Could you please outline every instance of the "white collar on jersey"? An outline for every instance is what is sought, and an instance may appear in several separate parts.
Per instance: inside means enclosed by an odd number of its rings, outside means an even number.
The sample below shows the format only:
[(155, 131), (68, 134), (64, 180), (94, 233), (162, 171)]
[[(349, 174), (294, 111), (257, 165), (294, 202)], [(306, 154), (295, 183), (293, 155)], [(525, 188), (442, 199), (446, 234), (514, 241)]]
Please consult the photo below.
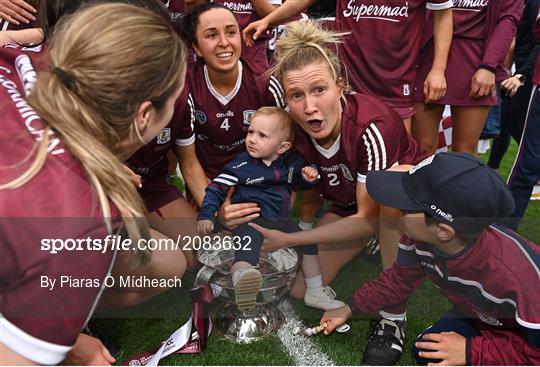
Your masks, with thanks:
[(217, 92), (211, 83), (208, 74), (207, 66), (204, 64), (204, 75), (207, 87), (210, 92), (222, 105), (226, 105), (235, 97), (239, 90), (242, 82), (243, 66), (240, 60), (238, 62), (238, 75), (235, 86), (229, 95), (223, 96)]
[(323, 155), (324, 157), (328, 159), (333, 157), (339, 150), (340, 146), (341, 134), (340, 134), (330, 148), (326, 149), (319, 145), (316, 140), (311, 137), (310, 138), (313, 144), (319, 153)]

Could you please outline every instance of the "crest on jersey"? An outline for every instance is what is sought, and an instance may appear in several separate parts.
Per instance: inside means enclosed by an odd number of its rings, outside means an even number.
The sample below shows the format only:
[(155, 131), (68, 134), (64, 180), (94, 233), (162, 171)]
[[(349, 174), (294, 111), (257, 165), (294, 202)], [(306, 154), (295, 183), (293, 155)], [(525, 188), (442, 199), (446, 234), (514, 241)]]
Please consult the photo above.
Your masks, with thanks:
[(243, 112), (243, 124), (247, 126), (249, 125), (256, 111), (254, 110), (246, 110), (244, 111)]
[(206, 123), (207, 121), (207, 117), (205, 113), (199, 110), (196, 110), (194, 116), (195, 114), (195, 119), (198, 123), (202, 125)]
[(502, 323), (498, 320), (495, 318), (491, 316), (476, 310), (475, 311), (480, 320), (490, 325), (495, 326), (502, 326)]
[(168, 143), (171, 139), (171, 129), (169, 128), (165, 128), (161, 130), (157, 137), (157, 143), (160, 144), (164, 144)]
[(419, 169), (432, 163), (433, 159), (434, 159), (435, 155), (432, 155), (418, 163), (418, 164), (409, 170), (409, 174), (413, 174)]
[(288, 172), (288, 177), (287, 181), (290, 185), (291, 183), (292, 185), (294, 172), (294, 167), (291, 167)]
[(346, 179), (349, 181), (354, 181), (354, 179), (350, 170), (345, 164), (340, 164), (340, 167), (343, 175), (345, 179)]

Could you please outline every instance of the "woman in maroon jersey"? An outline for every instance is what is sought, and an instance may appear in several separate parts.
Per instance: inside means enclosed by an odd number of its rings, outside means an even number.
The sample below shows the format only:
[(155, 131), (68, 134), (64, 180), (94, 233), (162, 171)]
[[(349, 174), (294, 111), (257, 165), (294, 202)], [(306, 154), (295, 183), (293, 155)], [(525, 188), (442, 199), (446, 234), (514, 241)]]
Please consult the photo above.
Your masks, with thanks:
[[(92, 359), (70, 359), (67, 364), (110, 364), (113, 360), (96, 338), (78, 335), (94, 309), (104, 289), (111, 285), (108, 275), (113, 265), (119, 274), (158, 279), (168, 271), (179, 277), (185, 270), (185, 260), (181, 252), (149, 252), (147, 248), (128, 245), (128, 251), (119, 252), (103, 247), (106, 239), (128, 238), (134, 242), (148, 239), (151, 233), (144, 219), (144, 207), (129, 177), (123, 169), (121, 161), (154, 137), (169, 121), (184, 83), (186, 50), (166, 20), (148, 11), (123, 4), (111, 4), (90, 7), (62, 22), (49, 46), (49, 68), (36, 76), (29, 56), (11, 48), (0, 52), (0, 90), (2, 107), (0, 155), (2, 159), (0, 189), (2, 194), (0, 232), (0, 315), (0, 353), (3, 362), (10, 364), (58, 364), (66, 357), (85, 356)], [(139, 290), (124, 298), (124, 304), (136, 303), (164, 289), (152, 287)], [(62, 249), (50, 249), (52, 240), (63, 243)], [(43, 278), (55, 280), (57, 285), (43, 286)], [(118, 304), (118, 299), (109, 293), (108, 300)], [(141, 39), (138, 35), (140, 31), (146, 35)]]
[(263, 106), (283, 106), (284, 102), (280, 84), (273, 78), (267, 78), (240, 58), (242, 48), (239, 27), (234, 15), (229, 9), (217, 4), (203, 4), (195, 6), (192, 11), (183, 18), (181, 29), (186, 41), (192, 45), (201, 60), (187, 73), (186, 82), (189, 95), (185, 103), (192, 110), (176, 111), (171, 124), (177, 124), (181, 126), (179, 134), (175, 136), (176, 150), (179, 159), (181, 170), (191, 194), (197, 206), (202, 202), (209, 179), (215, 178), (222, 168), (239, 153), (245, 150), (245, 137), (250, 119), (255, 110)]
[[(182, 18), (179, 29), (184, 38), (192, 45), (200, 60), (189, 68), (186, 78), (186, 88), (175, 107), (175, 113), (170, 123), (158, 135), (155, 139), (135, 153), (126, 163), (142, 179), (140, 191), (149, 213), (151, 227), (175, 240), (180, 236), (186, 244), (190, 237), (197, 235), (195, 210), (180, 194), (177, 188), (167, 182), (167, 154), (172, 148), (194, 203), (197, 208), (202, 201), (209, 179), (214, 179), (227, 162), (246, 149), (244, 142), (251, 113), (262, 106), (278, 104), (282, 98), (277, 81), (271, 82), (240, 59), (241, 50), (240, 33), (236, 19), (230, 10), (218, 4), (203, 3), (195, 6)], [(189, 267), (194, 267), (196, 263), (191, 251), (185, 251)]]
[(422, 85), (433, 59), (433, 40), (428, 33), (429, 42), (423, 47), (415, 88), (416, 114), (413, 120), (413, 135), (423, 149), (433, 153), (437, 149), (439, 124), (445, 105), (451, 105), (453, 127), (452, 150), (477, 154), (477, 144), (490, 107), (499, 103), (496, 91), (496, 80), (501, 81), (508, 77), (504, 68), (504, 60), (516, 31), (518, 21), (521, 17), (524, 1), (506, 0), (486, 0), (476, 1), (454, 0), (453, 11), (454, 33), (446, 70), (446, 78), (452, 81), (448, 83), (446, 95), (437, 101), (426, 101), (426, 92)]
[[(323, 197), (332, 201), (330, 208), (323, 216), (315, 229), (291, 234), (270, 230), (250, 223), (266, 237), (264, 247), (268, 252), (280, 248), (318, 242), (321, 271), (325, 283), (331, 282), (337, 275), (341, 268), (360, 252), (365, 242), (360, 240), (379, 232), (382, 263), (384, 269), (390, 268), (396, 259), (400, 230), (399, 221), (401, 213), (397, 210), (379, 205), (367, 193), (365, 182), (367, 173), (376, 170), (407, 170), (426, 156), (407, 133), (400, 116), (378, 98), (360, 93), (345, 95), (347, 81), (343, 78), (339, 59), (331, 50), (340, 39), (341, 34), (325, 31), (312, 22), (293, 22), (288, 24), (286, 35), (277, 42), (276, 62), (270, 70), (284, 87), (287, 104), (291, 113), (301, 130), (294, 145), (307, 163), (315, 165), (321, 177), (319, 189)], [(401, 317), (401, 304), (381, 311), (382, 319), (374, 323), (365, 356), (375, 352), (387, 353), (396, 346), (402, 348), (403, 338), (388, 338), (387, 335), (402, 335), (396, 331), (400, 326), (393, 321)], [(303, 275), (298, 273), (291, 294), (300, 298), (305, 292)], [(225, 218), (239, 221), (239, 212), (229, 213)]]
[[(380, 225), (387, 227), (398, 214), (380, 207), (368, 196), (365, 187), (365, 177), (368, 171), (388, 169), (400, 165), (416, 164), (425, 155), (411, 138), (407, 135), (399, 115), (377, 98), (359, 93), (344, 95), (346, 82), (342, 76), (339, 60), (330, 49), (339, 39), (341, 34), (325, 31), (312, 22), (293, 22), (288, 25), (286, 36), (277, 41), (277, 62), (271, 69), (276, 78), (282, 82), (290, 112), (303, 132), (299, 134), (295, 147), (304, 157), (307, 163), (315, 164), (321, 175), (320, 189), (323, 197), (331, 200), (334, 204), (323, 217), (318, 228), (295, 235), (263, 230), (263, 234), (268, 237), (267, 248), (285, 247), (310, 243), (319, 243), (321, 266), (325, 282), (331, 282), (342, 267), (360, 251), (362, 246), (358, 239), (374, 234)], [(398, 231), (389, 227), (381, 232), (381, 254), (384, 268), (389, 267), (395, 261), (397, 242), (392, 242)], [(237, 212), (226, 215), (227, 222), (232, 219), (238, 220), (240, 216)], [(379, 223), (378, 216), (384, 218), (383, 222)]]
[[(452, 34), (451, 0), (336, 0), (336, 29), (341, 32), (350, 32), (346, 41), (339, 45), (340, 57), (347, 68), (347, 74), (350, 88), (355, 91), (377, 96), (395, 110), (402, 118), (409, 132), (414, 109), (413, 90), (422, 35), (424, 29), (426, 8), (434, 10), (434, 22), (432, 28), (436, 35), (435, 40), (437, 45), (433, 64), (429, 65), (431, 70), (424, 80), (429, 100), (437, 100), (445, 93), (446, 87), (444, 71)], [(242, 33), (248, 45), (257, 40), (270, 25), (276, 25), (299, 13), (317, 0), (287, 1), (274, 12), (262, 19), (247, 26)]]

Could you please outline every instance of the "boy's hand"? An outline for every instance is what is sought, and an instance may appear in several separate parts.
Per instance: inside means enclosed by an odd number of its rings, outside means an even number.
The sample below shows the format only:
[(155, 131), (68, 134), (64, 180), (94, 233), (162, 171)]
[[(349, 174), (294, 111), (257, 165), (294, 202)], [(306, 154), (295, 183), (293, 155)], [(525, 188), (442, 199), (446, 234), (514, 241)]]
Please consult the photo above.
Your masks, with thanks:
[(205, 235), (211, 235), (214, 229), (214, 225), (213, 221), (209, 220), (199, 220), (198, 223), (198, 230), (200, 234)]
[(331, 334), (335, 329), (346, 322), (350, 318), (351, 314), (351, 310), (347, 304), (339, 308), (327, 310), (322, 317), (320, 321), (320, 325), (327, 324), (323, 334), (327, 335)]
[(301, 171), (303, 179), (306, 181), (310, 182), (314, 182), (318, 177), (318, 172), (316, 168), (312, 166), (305, 166), (307, 167), (303, 167)]
[(418, 353), (420, 357), (428, 359), (442, 360), (440, 363), (429, 363), (428, 366), (447, 365), (466, 365), (466, 338), (463, 336), (455, 332), (441, 332), (422, 335), (423, 342), (416, 342), (416, 347), (422, 350)]

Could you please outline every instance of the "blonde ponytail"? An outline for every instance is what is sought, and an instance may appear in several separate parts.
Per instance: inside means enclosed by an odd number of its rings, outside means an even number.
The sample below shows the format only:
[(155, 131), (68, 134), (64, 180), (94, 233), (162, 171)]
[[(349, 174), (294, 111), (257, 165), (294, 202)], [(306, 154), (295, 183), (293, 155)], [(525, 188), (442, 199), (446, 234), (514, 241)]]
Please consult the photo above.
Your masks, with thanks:
[[(51, 72), (40, 73), (28, 101), (47, 126), (35, 159), (25, 174), (6, 185), (1, 189), (20, 187), (39, 172), (46, 160), (49, 128), (57, 135), (69, 150), (82, 164), (97, 194), (106, 225), (110, 230), (112, 215), (109, 200), (115, 205), (122, 217), (125, 228), (133, 242), (149, 237), (149, 228), (146, 219), (146, 211), (138, 193), (118, 158), (124, 155), (121, 143), (135, 140), (137, 133), (135, 120), (140, 104), (145, 101), (151, 101), (158, 110), (177, 89), (185, 71), (185, 47), (165, 19), (147, 10), (124, 4), (107, 4), (93, 6), (68, 17), (57, 26), (49, 50)], [(139, 266), (148, 263), (150, 252), (140, 252), (135, 248), (132, 265)]]
[(312, 20), (305, 21), (296, 21), (288, 23), (284, 36), (278, 39), (276, 43), (276, 61), (267, 73), (274, 76), (282, 83), (284, 74), (289, 71), (298, 69), (316, 62), (322, 62), (327, 63), (335, 81), (338, 81), (342, 76), (342, 68), (340, 60), (332, 49), (336, 47), (348, 33), (339, 33), (330, 31), (323, 29), (320, 22)]

